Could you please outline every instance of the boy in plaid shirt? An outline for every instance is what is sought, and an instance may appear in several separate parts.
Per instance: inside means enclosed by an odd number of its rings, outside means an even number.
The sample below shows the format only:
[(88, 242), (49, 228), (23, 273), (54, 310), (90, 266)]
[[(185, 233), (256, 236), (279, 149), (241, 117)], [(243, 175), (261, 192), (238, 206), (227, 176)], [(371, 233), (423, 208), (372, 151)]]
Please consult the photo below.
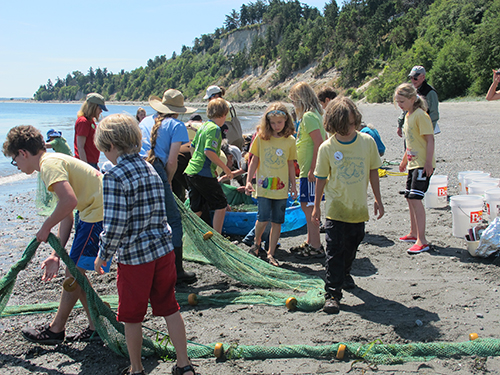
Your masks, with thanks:
[(125, 323), (125, 334), (131, 365), (123, 370), (122, 374), (145, 374), (141, 360), (142, 336), (142, 322), (150, 302), (154, 316), (164, 316), (172, 342), (176, 350), (177, 361), (172, 374), (194, 374), (194, 370), (187, 355), (187, 345), (184, 322), (180, 314), (174, 291), (176, 279), (175, 256), (165, 209), (163, 182), (150, 164), (143, 160), (140, 154), (142, 134), (135, 119), (128, 115), (118, 114), (106, 117), (99, 125), (95, 135), (95, 144), (115, 166), (104, 175), (103, 182), (104, 210), (104, 229), (100, 237), (101, 242), (98, 256), (95, 262), (95, 270), (99, 273), (103, 272), (101, 267), (112, 259), (116, 252), (118, 265), (117, 284), (119, 299), (117, 320)]

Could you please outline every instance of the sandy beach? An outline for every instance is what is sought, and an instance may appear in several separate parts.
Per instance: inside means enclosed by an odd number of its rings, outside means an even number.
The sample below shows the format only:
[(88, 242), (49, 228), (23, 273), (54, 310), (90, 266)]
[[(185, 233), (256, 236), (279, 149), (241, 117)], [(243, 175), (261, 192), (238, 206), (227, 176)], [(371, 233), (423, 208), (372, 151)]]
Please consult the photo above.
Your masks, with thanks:
[[(344, 292), (339, 315), (329, 315), (320, 310), (313, 312), (289, 312), (286, 308), (263, 305), (190, 306), (180, 309), (185, 320), (188, 341), (203, 344), (218, 342), (268, 346), (289, 345), (327, 345), (339, 342), (369, 343), (377, 339), (386, 344), (393, 344), (468, 341), (470, 333), (475, 332), (482, 338), (500, 338), (500, 279), (499, 258), (472, 258), (467, 251), (464, 239), (452, 237), (452, 215), (450, 207), (427, 210), (427, 237), (432, 243), (431, 251), (412, 256), (407, 254), (408, 245), (397, 240), (409, 231), (409, 214), (406, 201), (398, 192), (405, 184), (406, 176), (388, 176), (381, 178), (381, 191), (386, 213), (382, 219), (371, 218), (366, 227), (366, 236), (360, 247), (352, 272), (358, 288)], [(450, 196), (458, 194), (458, 171), (483, 170), (495, 177), (500, 177), (500, 153), (498, 145), (500, 137), (500, 102), (441, 102), (439, 123), (442, 133), (436, 137), (436, 174), (448, 176), (448, 192)], [(1, 318), (0, 323), (0, 374), (28, 374), (116, 374), (128, 364), (128, 359), (119, 356), (100, 343), (64, 343), (53, 347), (29, 343), (22, 338), (20, 331), (24, 326), (51, 322), (52, 313)], [(306, 358), (218, 361), (214, 358), (192, 360), (198, 374), (327, 374), (338, 373), (361, 374), (500, 374), (500, 357), (484, 357), (467, 356), (376, 366), (361, 362), (354, 363), (352, 356), (343, 361), (330, 358)], [(0, 209), (0, 251), (14, 262), (34, 236), (44, 219), (36, 214), (33, 193), (13, 193)], [(40, 263), (50, 252), (49, 246), (44, 244), (26, 270), (19, 274), (9, 305), (33, 304), (58, 301), (61, 285), (64, 279), (62, 267), (58, 279), (48, 283), (41, 283)], [(400, 161), (404, 144), (396, 133), (396, 120), (400, 112), (391, 104), (360, 104), (364, 122), (372, 123), (379, 132), (387, 148), (383, 160)], [(211, 266), (188, 262), (185, 267), (198, 273), (198, 282), (190, 286), (178, 286), (178, 292), (207, 294), (229, 290), (248, 290), (252, 288), (230, 278)], [(288, 248), (302, 243), (306, 237), (305, 228), (281, 237), (277, 257), (283, 268), (323, 277), (324, 267), (321, 260), (304, 260), (291, 255)], [(92, 273), (89, 277), (99, 295), (116, 295), (115, 275), (116, 265), (111, 272), (103, 277)], [(156, 357), (148, 357), (143, 361), (147, 374), (168, 374), (173, 364)], [(86, 321), (82, 310), (74, 310), (67, 326), (67, 334), (75, 333), (85, 327)], [(143, 325), (166, 332), (164, 321), (148, 315)], [(9, 265), (0, 264), (0, 276), (5, 275)], [(397, 165), (388, 170), (398, 172)]]

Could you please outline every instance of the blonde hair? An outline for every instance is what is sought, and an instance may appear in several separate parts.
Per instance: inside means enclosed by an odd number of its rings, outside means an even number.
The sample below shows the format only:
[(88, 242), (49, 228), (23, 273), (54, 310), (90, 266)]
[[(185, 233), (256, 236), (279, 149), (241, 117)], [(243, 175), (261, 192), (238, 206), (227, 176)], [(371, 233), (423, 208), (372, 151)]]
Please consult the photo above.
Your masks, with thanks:
[(147, 156), (146, 161), (152, 164), (153, 164), (156, 158), (154, 151), (154, 149), (156, 145), (158, 134), (159, 129), (164, 119), (167, 118), (171, 117), (172, 118), (176, 118), (178, 114), (168, 114), (157, 112), (156, 118), (155, 119), (155, 123), (151, 131), (151, 139), (150, 141), (151, 147)]
[(324, 117), (324, 127), (326, 131), (333, 134), (337, 133), (342, 136), (348, 135), (351, 126), (349, 118), (351, 114), (354, 116), (355, 124), (355, 129), (357, 129), (361, 123), (361, 114), (352, 100), (346, 97), (339, 97), (329, 102), (326, 108), (326, 113)]
[(114, 114), (106, 117), (100, 122), (95, 134), (94, 141), (95, 145), (101, 152), (110, 151), (112, 145), (117, 149), (119, 154), (134, 154), (140, 151), (142, 144), (142, 134), (136, 119), (129, 115), (125, 114)]
[[(266, 140), (270, 140), (273, 134), (273, 130), (270, 123), (270, 117), (285, 117), (285, 127), (277, 134), (281, 137), (287, 137), (294, 134), (295, 130), (294, 124), (290, 115), (284, 103), (279, 102), (271, 103), (262, 117), (260, 122), (257, 128), (257, 134), (261, 139)], [(278, 111), (284, 113), (273, 113), (273, 111)]]
[(289, 98), (293, 103), (296, 110), (298, 119), (302, 119), (304, 113), (315, 110), (321, 115), (323, 114), (323, 110), (317, 96), (313, 90), (310, 85), (305, 82), (299, 82), (292, 87), (290, 91)]
[(399, 95), (409, 99), (416, 98), (413, 106), (413, 111), (420, 108), (425, 112), (427, 112), (428, 107), (425, 99), (418, 95), (417, 91), (413, 85), (409, 83), (403, 83), (396, 88), (393, 98), (394, 103), (396, 104), (396, 96)]
[(221, 98), (217, 98), (212, 100), (208, 103), (208, 104), (206, 112), (209, 119), (220, 118), (227, 116), (227, 115), (229, 111), (229, 107), (228, 103), (225, 99)]
[(85, 101), (82, 105), (80, 109), (77, 113), (77, 117), (81, 117), (83, 116), (87, 118), (87, 120), (91, 121), (99, 116), (98, 111), (100, 108), (98, 104)]

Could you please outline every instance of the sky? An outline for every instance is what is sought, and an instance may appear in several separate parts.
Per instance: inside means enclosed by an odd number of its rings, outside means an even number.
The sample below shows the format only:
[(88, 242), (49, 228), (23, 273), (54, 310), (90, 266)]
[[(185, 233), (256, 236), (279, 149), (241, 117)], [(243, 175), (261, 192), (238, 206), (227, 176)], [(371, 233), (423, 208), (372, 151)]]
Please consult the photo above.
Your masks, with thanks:
[[(18, 0), (14, 1), (2, 1), (0, 5), (0, 98), (32, 97), (39, 87), (51, 79), (54, 84), (57, 77), (65, 78), (67, 74), (77, 70), (87, 75), (89, 67), (105, 69), (117, 74), (123, 68), (126, 72), (146, 65), (148, 60), (161, 55), (170, 58), (174, 51), (179, 54), (183, 45), (192, 46), (195, 38), (205, 34), (213, 33), (215, 29), (223, 26), (226, 16), (234, 9), (238, 11), (242, 4), (249, 4), (250, 0), (242, 2), (232, 0), (169, 0), (145, 2), (128, 0), (47, 1)], [(327, 0), (305, 0), (301, 1), (322, 11)]]

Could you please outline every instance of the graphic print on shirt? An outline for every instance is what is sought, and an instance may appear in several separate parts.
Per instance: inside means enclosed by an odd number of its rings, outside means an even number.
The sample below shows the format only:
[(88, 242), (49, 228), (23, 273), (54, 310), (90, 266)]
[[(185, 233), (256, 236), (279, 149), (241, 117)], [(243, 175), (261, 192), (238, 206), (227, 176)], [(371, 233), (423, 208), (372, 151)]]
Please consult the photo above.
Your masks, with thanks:
[(342, 180), (345, 184), (349, 185), (354, 184), (360, 181), (364, 178), (365, 163), (362, 157), (352, 157), (343, 155), (343, 156), (340, 160), (336, 160), (335, 164), (337, 165), (338, 174), (338, 178)]
[[(261, 161), (269, 170), (275, 169), (278, 170), (288, 163), (287, 162), (284, 151), (280, 148), (270, 147), (265, 150), (265, 154)], [(279, 177), (267, 176), (260, 176), (257, 182), (262, 188), (270, 190), (280, 190), (285, 188), (285, 184)]]

